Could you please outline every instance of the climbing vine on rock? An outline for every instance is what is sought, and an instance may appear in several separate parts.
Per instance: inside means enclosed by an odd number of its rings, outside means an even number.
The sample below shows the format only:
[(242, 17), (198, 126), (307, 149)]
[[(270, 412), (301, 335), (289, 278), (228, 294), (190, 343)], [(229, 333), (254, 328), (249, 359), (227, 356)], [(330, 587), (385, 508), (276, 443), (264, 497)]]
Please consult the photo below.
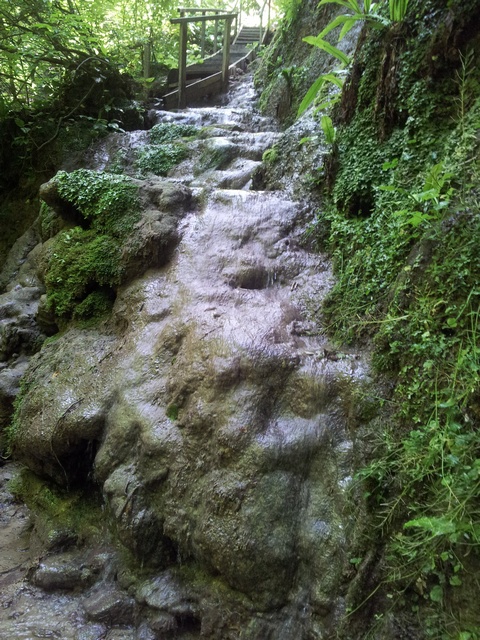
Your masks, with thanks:
[[(334, 257), (337, 279), (324, 310), (324, 319), (339, 341), (368, 341), (374, 344), (373, 362), (380, 375), (391, 379), (392, 393), (381, 400), (388, 408), (388, 425), (373, 435), (378, 446), (359, 476), (365, 490), (378, 541), (385, 546), (383, 588), (393, 606), (419, 615), (419, 625), (428, 638), (477, 639), (480, 620), (471, 596), (480, 593), (474, 577), (480, 565), (480, 447), (477, 435), (480, 422), (480, 354), (478, 343), (480, 304), (480, 265), (476, 248), (480, 240), (480, 227), (478, 219), (480, 171), (480, 75), (472, 60), (479, 56), (478, 43), (469, 32), (476, 10), (456, 3), (426, 4), (411, 0), (401, 31), (393, 41), (389, 29), (371, 30), (357, 52), (350, 75), (337, 102), (335, 146), (326, 165), (327, 201), (313, 226), (320, 242), (326, 242)], [(344, 15), (336, 24), (351, 24)]]

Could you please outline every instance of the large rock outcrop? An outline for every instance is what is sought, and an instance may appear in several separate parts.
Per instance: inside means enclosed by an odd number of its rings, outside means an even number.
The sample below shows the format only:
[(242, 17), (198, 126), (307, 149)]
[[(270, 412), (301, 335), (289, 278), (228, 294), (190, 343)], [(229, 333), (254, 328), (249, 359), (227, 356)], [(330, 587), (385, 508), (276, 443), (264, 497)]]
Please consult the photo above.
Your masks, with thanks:
[[(339, 353), (326, 342), (315, 321), (315, 307), (332, 285), (329, 267), (322, 256), (311, 252), (302, 244), (307, 208), (278, 194), (215, 188), (215, 184), (239, 183), (239, 159), (204, 168), (206, 189), (199, 193), (192, 210), (177, 181), (199, 186), (198, 162), (195, 155), (173, 172), (169, 189), (147, 182), (139, 188), (176, 223), (177, 246), (165, 264), (157, 262), (154, 249), (140, 265), (153, 264), (151, 269), (134, 268), (118, 288), (111, 316), (93, 328), (69, 325), (30, 360), (15, 421), (14, 452), (33, 471), (65, 488), (96, 485), (103, 496), (117, 538), (134, 556), (137, 568), (120, 563), (117, 579), (134, 597), (155, 637), (266, 638), (300, 639), (330, 633), (344, 612), (343, 572), (349, 568), (347, 536), (354, 525), (347, 495), (352, 473), (355, 432), (362, 419), (355, 389), (369, 381), (361, 358), (353, 353)], [(214, 148), (235, 144), (245, 148), (251, 172), (242, 179), (245, 185), (272, 136), (236, 132), (222, 142), (215, 136)], [(241, 129), (244, 110), (218, 111), (224, 126), (225, 114)], [(197, 111), (192, 116), (211, 118), (215, 110)], [(210, 147), (202, 142), (191, 147), (199, 154)], [(143, 229), (149, 209), (134, 229)], [(137, 245), (140, 257), (148, 239)]]

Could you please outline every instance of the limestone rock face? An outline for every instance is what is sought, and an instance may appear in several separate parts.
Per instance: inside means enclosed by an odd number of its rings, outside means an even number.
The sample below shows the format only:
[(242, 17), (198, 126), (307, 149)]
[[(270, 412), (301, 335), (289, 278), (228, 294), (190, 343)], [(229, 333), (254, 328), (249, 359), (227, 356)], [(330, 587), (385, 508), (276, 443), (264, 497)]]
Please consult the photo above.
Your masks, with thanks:
[[(367, 379), (365, 365), (356, 354), (343, 353), (334, 358), (315, 321), (315, 308), (332, 284), (331, 272), (323, 257), (304, 248), (305, 207), (279, 194), (214, 188), (211, 176), (221, 182), (229, 166), (208, 167), (208, 187), (192, 201), (187, 185), (200, 180), (191, 157), (184, 162), (184, 188), (177, 185), (183, 167), (176, 169), (170, 184), (153, 179), (142, 186), (145, 209), (136, 238), (142, 240), (125, 260), (132, 268), (127, 282), (119, 288), (110, 319), (92, 330), (72, 325), (31, 359), (24, 381), (25, 390), (17, 417), (15, 453), (30, 468), (66, 488), (94, 480), (101, 491), (117, 537), (150, 574), (131, 578), (127, 568), (117, 576), (139, 606), (146, 608), (147, 627), (159, 637), (185, 633), (190, 637), (296, 640), (331, 629), (343, 609), (341, 582), (343, 567), (348, 565), (346, 538), (351, 525), (346, 495), (352, 467), (352, 443), (356, 412), (352, 410), (351, 387)], [(86, 605), (89, 617), (100, 623), (124, 608), (129, 621), (135, 605), (114, 591), (105, 600), (93, 595)], [(157, 261), (155, 252), (167, 228), (173, 243), (166, 263)], [(193, 112), (196, 119), (205, 116), (200, 110)]]
[(29, 468), (42, 475), (48, 475), (63, 485), (69, 478), (78, 482), (85, 480), (91, 468), (95, 442), (101, 437), (106, 414), (108, 395), (111, 384), (101, 376), (103, 364), (111, 353), (115, 343), (113, 339), (94, 332), (71, 330), (63, 338), (43, 347), (42, 351), (32, 358), (29, 369), (24, 379), (26, 390), (26, 400), (22, 405), (19, 419), (21, 426), (16, 433), (15, 448)]

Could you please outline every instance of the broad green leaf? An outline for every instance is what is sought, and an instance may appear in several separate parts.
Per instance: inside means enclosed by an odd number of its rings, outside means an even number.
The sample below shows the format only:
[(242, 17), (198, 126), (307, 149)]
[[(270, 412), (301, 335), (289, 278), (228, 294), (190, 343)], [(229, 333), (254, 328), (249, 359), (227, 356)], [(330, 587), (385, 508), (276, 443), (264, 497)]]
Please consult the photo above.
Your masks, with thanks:
[(343, 27), (340, 32), (338, 40), (340, 42), (352, 28), (353, 28), (357, 21), (357, 18), (353, 17), (346, 21)]
[(416, 211), (411, 213), (413, 214), (408, 218), (406, 222), (415, 228), (419, 226), (424, 222), (432, 219), (432, 216), (428, 214), (421, 212)]
[(320, 0), (318, 7), (327, 4), (335, 4), (343, 6), (352, 10), (357, 13), (360, 13), (360, 8), (358, 4), (357, 0)]
[(395, 22), (402, 21), (405, 17), (408, 6), (409, 0), (389, 0), (389, 9), (390, 19)]
[(350, 61), (349, 57), (343, 52), (338, 49), (326, 41), (318, 37), (308, 36), (303, 39), (304, 41), (323, 50), (336, 58), (345, 65), (349, 65)]
[(325, 81), (323, 76), (321, 76), (313, 83), (305, 96), (302, 101), (298, 109), (297, 116), (298, 117), (304, 113), (312, 103), (315, 99), (319, 92)]
[(55, 30), (51, 25), (44, 23), (37, 22), (32, 25), (32, 28), (43, 29), (47, 31), (52, 32)]
[(385, 171), (396, 168), (398, 164), (398, 158), (395, 158), (390, 161), (384, 162), (382, 166), (382, 170)]
[(423, 517), (418, 519), (410, 520), (404, 524), (404, 528), (410, 528), (415, 527), (429, 531), (434, 536), (445, 535), (450, 534), (456, 531), (456, 524), (447, 518), (435, 517)]
[(333, 125), (333, 123), (330, 117), (324, 114), (321, 119), (321, 127), (325, 135), (326, 140), (328, 144), (334, 144), (336, 136), (336, 131)]
[(341, 25), (343, 25), (338, 38), (339, 43), (343, 38), (359, 20), (364, 20), (365, 16), (362, 14), (355, 14), (353, 15), (342, 15), (338, 16), (327, 25), (317, 37), (322, 39), (330, 32)]
[(442, 602), (443, 600), (443, 590), (441, 586), (439, 585), (435, 585), (430, 592), (430, 599), (434, 602)]
[(329, 82), (335, 85), (339, 88), (342, 89), (344, 84), (344, 79), (337, 77), (339, 76), (333, 73), (329, 73), (322, 76), (325, 82)]
[(318, 34), (318, 38), (322, 38), (330, 32), (339, 26), (345, 23), (345, 21), (349, 19), (349, 16), (345, 15), (341, 15), (339, 16), (338, 16), (333, 20)]
[[(329, 73), (319, 77), (311, 86), (299, 107), (297, 114), (298, 118), (311, 105), (319, 93), (323, 85), (327, 82), (330, 82), (342, 90), (343, 86), (344, 80), (332, 73)], [(320, 110), (326, 108), (336, 101), (335, 97), (333, 100), (329, 100), (323, 103), (319, 107)]]

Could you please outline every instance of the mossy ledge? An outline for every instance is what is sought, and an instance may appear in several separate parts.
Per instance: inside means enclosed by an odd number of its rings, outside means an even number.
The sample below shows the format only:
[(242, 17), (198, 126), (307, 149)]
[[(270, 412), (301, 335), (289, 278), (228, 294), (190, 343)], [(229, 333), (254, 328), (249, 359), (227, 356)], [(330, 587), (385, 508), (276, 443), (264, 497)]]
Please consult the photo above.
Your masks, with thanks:
[(122, 265), (122, 251), (126, 240), (133, 230), (140, 217), (140, 210), (137, 184), (127, 177), (81, 169), (71, 173), (59, 172), (41, 191), (42, 199), (54, 208), (66, 222), (74, 225), (62, 230), (53, 238), (48, 249), (45, 272), (45, 282), (47, 293), (47, 307), (61, 318), (75, 317), (81, 319), (104, 315), (110, 308), (115, 295), (114, 290), (121, 283), (124, 273)]
[(46, 308), (64, 325), (72, 319), (86, 322), (107, 317), (112, 307), (118, 288), (150, 267), (160, 266), (168, 260), (171, 250), (178, 240), (177, 221), (190, 207), (191, 193), (187, 187), (170, 183), (155, 176), (140, 180), (117, 174), (81, 169), (70, 173), (60, 172), (41, 188), (40, 195), (44, 203), (41, 212), (41, 225), (44, 242), (42, 268), (46, 289)]
[(9, 488), (14, 495), (28, 506), (34, 516), (33, 522), (35, 534), (45, 548), (51, 551), (58, 551), (76, 545), (80, 546), (87, 542), (91, 545), (97, 542), (104, 542), (108, 529), (106, 516), (102, 509), (102, 500), (97, 490), (87, 493), (84, 489), (77, 491), (70, 489), (65, 489), (38, 476), (27, 469), (23, 469), (21, 473), (12, 480)]

